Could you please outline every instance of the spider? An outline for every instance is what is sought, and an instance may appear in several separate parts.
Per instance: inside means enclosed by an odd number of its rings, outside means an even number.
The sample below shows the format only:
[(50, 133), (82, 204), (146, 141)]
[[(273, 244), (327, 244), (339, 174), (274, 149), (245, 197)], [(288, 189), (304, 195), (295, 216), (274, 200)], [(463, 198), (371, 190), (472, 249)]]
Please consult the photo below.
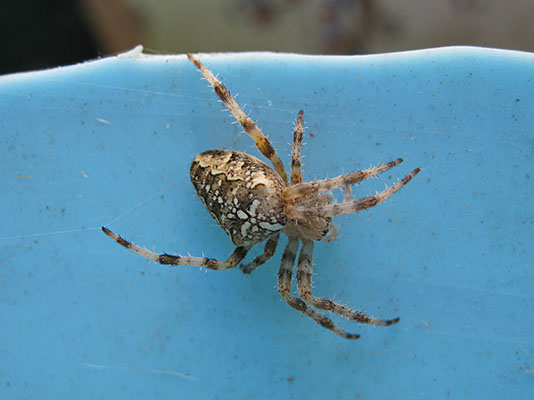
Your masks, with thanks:
[[(322, 180), (302, 182), (301, 153), (303, 134), (303, 111), (299, 111), (294, 130), (292, 146), (290, 184), (282, 163), (271, 143), (256, 124), (242, 110), (225, 86), (193, 54), (186, 55), (209, 82), (218, 96), (252, 139), (261, 153), (271, 162), (273, 168), (257, 158), (245, 153), (231, 150), (208, 150), (196, 156), (190, 167), (190, 177), (195, 190), (213, 218), (230, 237), (236, 248), (227, 260), (221, 261), (213, 258), (158, 254), (129, 242), (103, 226), (104, 233), (126, 248), (155, 262), (166, 265), (198, 266), (216, 270), (225, 270), (237, 267), (253, 246), (266, 241), (263, 252), (249, 263), (241, 265), (241, 270), (247, 274), (268, 261), (275, 253), (281, 232), (290, 237), (282, 256), (278, 277), (278, 290), (281, 296), (289, 305), (336, 334), (348, 339), (357, 339), (361, 335), (347, 332), (337, 326), (317, 309), (336, 313), (353, 321), (379, 326), (389, 326), (398, 322), (399, 318), (384, 320), (373, 318), (328, 299), (316, 297), (312, 294), (312, 266), (314, 241), (333, 241), (338, 231), (332, 223), (333, 216), (357, 212), (374, 206), (388, 198), (409, 182), (421, 169), (417, 168), (397, 183), (374, 196), (368, 196), (354, 201), (351, 197), (351, 185), (386, 171), (402, 162), (401, 158), (372, 168)], [(292, 275), (300, 244), (302, 244), (297, 262), (297, 286), (300, 299), (291, 293)], [(334, 189), (343, 189), (345, 193), (343, 202), (335, 204), (327, 192)]]

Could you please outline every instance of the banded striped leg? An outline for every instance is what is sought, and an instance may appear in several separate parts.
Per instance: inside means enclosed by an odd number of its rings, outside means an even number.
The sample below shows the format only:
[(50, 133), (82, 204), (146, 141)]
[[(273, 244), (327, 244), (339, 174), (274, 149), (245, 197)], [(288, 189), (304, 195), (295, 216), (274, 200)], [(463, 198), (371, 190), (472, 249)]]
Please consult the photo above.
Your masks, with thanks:
[(370, 196), (357, 200), (315, 207), (288, 205), (285, 208), (285, 213), (288, 218), (299, 219), (303, 219), (307, 220), (314, 217), (331, 217), (344, 214), (353, 213), (365, 209), (373, 207), (385, 200), (399, 190), (411, 180), (416, 175), (420, 172), (420, 168), (417, 168), (399, 182), (374, 196)]
[(195, 65), (213, 87), (215, 92), (223, 102), (236, 119), (243, 127), (247, 134), (254, 140), (256, 145), (260, 152), (270, 160), (275, 170), (287, 185), (287, 176), (283, 164), (269, 140), (265, 136), (260, 129), (243, 111), (232, 96), (228, 90), (213, 74), (213, 73), (191, 54), (186, 55)]
[(301, 154), (303, 135), (303, 110), (300, 110), (297, 119), (293, 136), (292, 151), (291, 177), (291, 181), (292, 185), (294, 185), (302, 182), (301, 159)]
[(121, 245), (142, 256), (160, 264), (169, 265), (198, 266), (216, 270), (224, 270), (232, 268), (236, 266), (244, 259), (250, 248), (243, 247), (241, 246), (236, 248), (229, 258), (224, 262), (216, 259), (204, 257), (177, 256), (166, 254), (158, 254), (129, 242), (108, 229), (104, 227), (102, 227), (103, 232)]
[(319, 309), (336, 313), (350, 320), (361, 323), (365, 323), (377, 326), (386, 326), (394, 324), (398, 322), (399, 318), (388, 320), (375, 319), (370, 317), (363, 313), (356, 311), (332, 301), (328, 299), (319, 298), (312, 295), (312, 261), (314, 242), (303, 238), (303, 245), (299, 256), (298, 263), (297, 282), (299, 295), (307, 303)]
[(262, 265), (270, 259), (274, 254), (276, 250), (279, 238), (279, 232), (267, 240), (263, 253), (255, 258), (252, 262), (240, 266), (241, 271), (246, 274), (249, 274), (258, 267)]
[(358, 183), (364, 180), (377, 175), (388, 170), (402, 162), (403, 158), (399, 158), (393, 161), (361, 171), (355, 171), (351, 173), (323, 180), (300, 183), (283, 189), (282, 198), (286, 201), (292, 201), (298, 198), (306, 197), (310, 195), (339, 188)]
[(360, 335), (347, 333), (334, 325), (332, 321), (312, 308), (303, 301), (291, 294), (291, 288), (292, 272), (294, 265), (299, 243), (299, 239), (294, 237), (290, 237), (282, 258), (278, 279), (278, 289), (282, 297), (290, 306), (312, 318), (316, 322), (322, 326), (330, 330), (336, 334), (348, 339), (356, 339), (360, 337)]

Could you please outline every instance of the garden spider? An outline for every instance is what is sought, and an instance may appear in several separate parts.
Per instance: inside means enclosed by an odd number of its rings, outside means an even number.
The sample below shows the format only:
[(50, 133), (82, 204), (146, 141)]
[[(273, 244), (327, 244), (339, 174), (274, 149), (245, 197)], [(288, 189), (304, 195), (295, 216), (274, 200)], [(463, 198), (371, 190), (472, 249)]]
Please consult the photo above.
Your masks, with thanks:
[[(134, 252), (160, 264), (198, 266), (216, 270), (226, 270), (237, 266), (254, 245), (266, 241), (263, 253), (241, 268), (244, 273), (249, 273), (272, 257), (275, 252), (281, 231), (288, 235), (289, 239), (284, 251), (278, 276), (278, 290), (284, 300), (292, 307), (302, 312), (324, 327), (345, 338), (354, 339), (361, 337), (342, 330), (316, 309), (334, 312), (353, 321), (379, 326), (388, 326), (398, 322), (399, 318), (388, 320), (375, 319), (330, 300), (312, 296), (312, 260), (314, 241), (333, 239), (338, 231), (332, 223), (332, 216), (357, 212), (374, 206), (388, 198), (409, 182), (421, 169), (417, 168), (399, 182), (374, 196), (370, 196), (357, 200), (352, 200), (350, 186), (383, 172), (401, 163), (401, 158), (382, 165), (323, 180), (303, 182), (301, 171), (301, 151), (303, 135), (303, 111), (299, 111), (293, 135), (290, 185), (282, 162), (270, 142), (255, 123), (245, 114), (225, 87), (211, 72), (192, 55), (188, 53), (189, 58), (209, 82), (225, 105), (254, 141), (261, 153), (270, 160), (274, 169), (258, 159), (245, 153), (229, 150), (210, 150), (197, 155), (190, 168), (190, 177), (198, 195), (214, 219), (229, 236), (237, 247), (225, 262), (212, 258), (158, 254), (129, 242), (102, 226), (103, 231), (118, 243)], [(300, 242), (302, 245), (297, 263), (297, 285), (300, 299), (291, 293), (292, 274)], [(330, 195), (324, 192), (340, 188), (345, 190), (345, 199), (339, 204), (333, 203)]]

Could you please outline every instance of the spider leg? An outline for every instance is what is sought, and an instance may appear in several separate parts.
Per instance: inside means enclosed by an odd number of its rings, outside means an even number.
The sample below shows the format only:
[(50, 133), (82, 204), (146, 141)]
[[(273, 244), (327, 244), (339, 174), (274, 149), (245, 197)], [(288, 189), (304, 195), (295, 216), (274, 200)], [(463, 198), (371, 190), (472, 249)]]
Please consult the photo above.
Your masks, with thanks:
[(261, 130), (243, 111), (227, 89), (213, 74), (213, 73), (191, 54), (186, 55), (195, 65), (213, 87), (215, 92), (223, 102), (236, 119), (243, 127), (247, 134), (254, 140), (257, 147), (263, 155), (271, 161), (275, 170), (286, 183), (288, 182), (287, 177), (283, 164), (272, 145), (265, 135), (263, 134)]
[(335, 326), (331, 320), (318, 312), (305, 303), (305, 302), (291, 294), (291, 288), (292, 272), (294, 265), (299, 243), (299, 239), (295, 237), (290, 237), (282, 258), (281, 265), (278, 277), (278, 289), (282, 297), (290, 306), (312, 318), (316, 322), (322, 326), (330, 330), (336, 334), (348, 339), (357, 339), (361, 335), (348, 333)]
[(294, 185), (302, 182), (301, 159), (301, 154), (303, 135), (303, 110), (300, 110), (297, 119), (293, 136), (292, 150), (291, 157), (292, 155), (291, 174), (291, 183)]
[(399, 158), (393, 161), (361, 171), (357, 171), (344, 175), (340, 175), (336, 177), (317, 181), (300, 183), (283, 189), (282, 195), (283, 201), (293, 201), (298, 198), (305, 197), (324, 191), (327, 191), (358, 183), (364, 180), (377, 175), (388, 170), (402, 162), (402, 158)]
[(299, 256), (298, 263), (297, 282), (299, 295), (307, 303), (319, 309), (336, 313), (351, 320), (361, 323), (365, 323), (373, 325), (388, 326), (398, 322), (399, 318), (388, 320), (375, 319), (370, 317), (363, 313), (356, 311), (332, 301), (328, 299), (319, 298), (312, 295), (312, 261), (314, 242), (307, 239), (303, 239), (303, 245)]
[(356, 212), (365, 209), (373, 207), (385, 200), (399, 190), (411, 180), (416, 175), (420, 172), (420, 168), (417, 168), (396, 184), (374, 196), (370, 196), (357, 200), (315, 207), (300, 206), (290, 205), (286, 205), (285, 210), (286, 215), (290, 218), (299, 219), (309, 219), (315, 217), (329, 217)]
[(129, 242), (108, 229), (104, 227), (102, 227), (103, 232), (121, 245), (142, 256), (160, 264), (171, 265), (198, 266), (216, 270), (224, 270), (232, 268), (236, 266), (244, 259), (250, 248), (240, 246), (236, 248), (229, 258), (225, 261), (220, 261), (216, 259), (204, 257), (180, 256), (165, 254), (158, 254)]
[(258, 267), (262, 265), (270, 259), (274, 254), (276, 250), (279, 238), (279, 232), (267, 240), (264, 250), (263, 254), (258, 256), (251, 262), (240, 266), (241, 271), (246, 274), (249, 274)]

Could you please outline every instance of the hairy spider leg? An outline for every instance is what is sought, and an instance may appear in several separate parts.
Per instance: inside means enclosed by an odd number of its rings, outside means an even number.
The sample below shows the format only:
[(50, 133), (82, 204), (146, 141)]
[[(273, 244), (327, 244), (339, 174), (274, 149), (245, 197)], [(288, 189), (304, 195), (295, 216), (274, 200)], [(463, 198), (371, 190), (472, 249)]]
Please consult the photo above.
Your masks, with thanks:
[(292, 185), (294, 185), (302, 182), (301, 159), (301, 154), (303, 135), (303, 110), (300, 110), (297, 119), (293, 135), (293, 139), (291, 157), (292, 155), (291, 172), (291, 181)]
[(278, 277), (278, 290), (284, 300), (292, 307), (305, 314), (319, 324), (338, 335), (348, 339), (358, 339), (361, 335), (349, 333), (339, 328), (328, 318), (312, 308), (302, 300), (296, 297), (291, 294), (291, 289), (292, 271), (294, 267), (297, 252), (299, 244), (299, 239), (295, 237), (289, 237), (289, 240), (283, 254)]
[(276, 250), (279, 239), (279, 233), (276, 234), (269, 238), (266, 243), (264, 248), (264, 252), (260, 255), (256, 257), (253, 261), (247, 264), (242, 264), (240, 267), (241, 271), (246, 274), (250, 274), (253, 271), (258, 267), (266, 263), (274, 254)]
[(213, 73), (191, 54), (186, 55), (195, 65), (213, 87), (215, 92), (220, 98), (239, 123), (241, 124), (248, 135), (254, 140), (257, 147), (263, 155), (270, 160), (275, 170), (287, 185), (288, 181), (287, 176), (282, 162), (270, 142), (257, 125), (243, 111), (227, 89), (213, 74)]
[(197, 266), (215, 270), (225, 270), (233, 268), (239, 264), (244, 258), (250, 249), (242, 246), (236, 247), (234, 251), (226, 261), (220, 261), (216, 259), (204, 257), (180, 256), (165, 254), (158, 254), (129, 242), (113, 232), (106, 228), (102, 227), (103, 232), (121, 245), (142, 256), (160, 264), (169, 265)]
[(286, 204), (285, 211), (288, 218), (301, 219), (308, 219), (316, 217), (330, 217), (352, 213), (365, 209), (373, 207), (385, 200), (399, 190), (411, 180), (416, 175), (420, 172), (420, 168), (416, 168), (399, 182), (374, 196), (370, 196), (357, 200), (339, 203), (340, 204), (330, 204), (322, 206), (313, 207), (289, 205)]
[(350, 320), (361, 323), (365, 323), (377, 326), (386, 326), (394, 324), (398, 322), (399, 318), (388, 320), (375, 319), (370, 317), (363, 313), (356, 311), (332, 301), (328, 299), (319, 298), (312, 295), (312, 262), (314, 242), (304, 238), (301, 243), (303, 243), (298, 260), (297, 281), (299, 296), (306, 302), (316, 308), (336, 313)]
[(291, 202), (296, 199), (309, 196), (320, 192), (332, 190), (337, 188), (346, 187), (349, 185), (355, 184), (384, 172), (401, 163), (404, 159), (400, 158), (396, 159), (396, 160), (367, 169), (346, 174), (331, 178), (316, 181), (299, 183), (297, 184), (283, 189), (282, 196), (283, 200)]

